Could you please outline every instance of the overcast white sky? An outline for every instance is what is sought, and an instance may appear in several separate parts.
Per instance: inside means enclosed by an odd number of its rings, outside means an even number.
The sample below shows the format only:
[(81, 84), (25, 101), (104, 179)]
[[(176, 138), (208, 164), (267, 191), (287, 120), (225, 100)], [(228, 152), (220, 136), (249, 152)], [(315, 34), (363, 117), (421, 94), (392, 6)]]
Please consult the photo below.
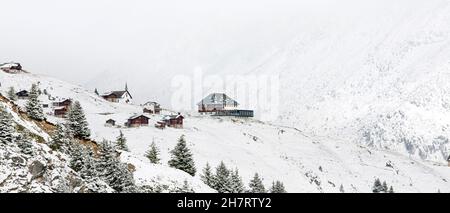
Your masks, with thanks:
[[(334, 19), (338, 17), (345, 17), (354, 12), (365, 12), (360, 9), (373, 7), (376, 1), (342, 0), (215, 0), (37, 0), (8, 0), (1, 2), (0, 23), (0, 62), (14, 61), (21, 62), (25, 69), (35, 73), (48, 74), (67, 81), (85, 85), (90, 82), (89, 86), (109, 90), (112, 83), (122, 86), (126, 80), (132, 85), (142, 81), (143, 77), (150, 83), (155, 82), (154, 78), (160, 78), (159, 82), (168, 80), (175, 73), (190, 73), (196, 67), (202, 67), (209, 72), (232, 72), (237, 69), (242, 70), (251, 69), (253, 65), (257, 64), (310, 25), (316, 27), (320, 19)], [(101, 82), (103, 78), (110, 79)]]
[[(0, 34), (0, 61), (21, 61), (27, 68), (36, 72), (54, 75), (74, 81), (84, 81), (87, 76), (79, 74), (89, 74), (98, 73), (114, 69), (115, 65), (119, 63), (144, 64), (157, 60), (163, 53), (168, 55), (172, 51), (177, 51), (187, 43), (203, 46), (194, 51), (209, 51), (219, 42), (239, 42), (250, 37), (244, 34), (250, 34), (254, 36), (265, 36), (277, 33), (272, 31), (271, 27), (277, 30), (276, 25), (288, 21), (297, 13), (302, 13), (309, 10), (305, 6), (307, 1), (249, 0), (163, 0), (38, 0), (13, 0), (1, 2), (0, 23), (2, 30)], [(315, 8), (322, 8), (321, 4), (329, 7), (333, 5), (318, 2)], [(267, 28), (261, 28), (260, 25), (267, 25)]]

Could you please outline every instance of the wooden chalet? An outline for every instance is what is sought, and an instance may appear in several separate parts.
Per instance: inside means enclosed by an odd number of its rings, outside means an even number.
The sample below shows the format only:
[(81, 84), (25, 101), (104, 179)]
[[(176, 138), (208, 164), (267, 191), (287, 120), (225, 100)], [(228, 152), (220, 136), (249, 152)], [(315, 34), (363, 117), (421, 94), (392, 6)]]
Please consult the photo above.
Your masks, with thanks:
[(54, 108), (54, 115), (55, 117), (64, 118), (66, 117), (68, 110), (69, 112), (69, 107), (62, 106), (64, 107), (60, 107)]
[(155, 127), (161, 129), (165, 129), (166, 127), (166, 122), (162, 121), (157, 121), (157, 124), (156, 122)]
[(70, 99), (65, 99), (64, 101), (58, 102), (54, 102), (53, 105), (55, 107), (70, 107), (71, 103), (72, 105), (72, 100)]
[(143, 113), (156, 114), (160, 114), (161, 110), (161, 107), (159, 103), (155, 102), (148, 102), (143, 105)]
[(125, 126), (130, 127), (148, 126), (150, 118), (144, 115), (136, 115), (131, 117), (130, 117), (126, 123), (125, 122)]
[(176, 115), (170, 115), (164, 116), (164, 118), (162, 120), (163, 123), (165, 123), (165, 126), (176, 128), (183, 128), (183, 123), (184, 117), (179, 113)]
[(115, 126), (116, 125), (116, 121), (112, 119), (108, 119), (105, 123), (106, 126)]
[(0, 69), (5, 72), (10, 73), (17, 73), (21, 71), (22, 71), (22, 67), (20, 63), (16, 63), (12, 62), (10, 63), (0, 64)]
[(20, 99), (27, 99), (29, 98), (29, 94), (27, 90), (22, 90), (18, 92), (17, 91), (16, 96)]
[(125, 90), (121, 91), (114, 91), (101, 95), (101, 97), (110, 102), (119, 103), (131, 103), (133, 98), (132, 97), (132, 96), (128, 90), (127, 84), (125, 87)]

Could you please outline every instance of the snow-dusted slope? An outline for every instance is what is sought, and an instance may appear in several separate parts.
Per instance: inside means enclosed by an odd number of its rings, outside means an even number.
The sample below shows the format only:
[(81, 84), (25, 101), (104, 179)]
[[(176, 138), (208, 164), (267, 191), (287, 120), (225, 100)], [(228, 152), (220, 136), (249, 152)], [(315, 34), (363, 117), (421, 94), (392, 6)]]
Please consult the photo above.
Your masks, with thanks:
[[(264, 10), (244, 8), (251, 20), (241, 18), (237, 13), (237, 21), (233, 19), (217, 20), (211, 18), (210, 22), (191, 22), (205, 27), (192, 27), (187, 39), (180, 38), (150, 39), (140, 45), (165, 42), (163, 46), (140, 56), (135, 56), (136, 67), (130, 68), (117, 65), (106, 72), (92, 78), (86, 86), (93, 88), (98, 85), (104, 88), (121, 87), (126, 79), (135, 95), (142, 101), (153, 99), (161, 101), (163, 105), (170, 106), (171, 91), (167, 88), (173, 76), (178, 74), (189, 75), (195, 67), (203, 67), (205, 74), (280, 74), (280, 116), (275, 123), (299, 128), (313, 135), (332, 136), (343, 140), (399, 152), (407, 156), (443, 163), (450, 153), (449, 136), (450, 116), (449, 112), (450, 48), (450, 0), (343, 0), (338, 2), (333, 0), (310, 1), (304, 0), (297, 3), (275, 1), (274, 14)], [(186, 35), (180, 26), (173, 29), (176, 33), (159, 30), (157, 34)], [(218, 29), (214, 26), (228, 26), (228, 24), (239, 26)], [(140, 60), (140, 57), (149, 58), (154, 60)], [(271, 17), (274, 21), (268, 21), (266, 17)], [(162, 77), (155, 73), (166, 73)]]
[[(53, 96), (71, 98), (80, 101), (86, 113), (95, 140), (108, 139), (113, 141), (121, 129), (125, 135), (132, 153), (122, 155), (122, 160), (136, 165), (135, 177), (139, 183), (160, 181), (167, 184), (173, 181), (180, 183), (186, 179), (199, 191), (210, 191), (199, 181), (199, 175), (191, 179), (185, 173), (167, 168), (169, 152), (176, 144), (178, 137), (185, 134), (188, 145), (193, 152), (197, 170), (200, 171), (208, 161), (214, 168), (223, 160), (230, 168), (238, 168), (245, 182), (250, 180), (255, 172), (260, 173), (267, 187), (273, 181), (282, 180), (289, 192), (338, 192), (341, 184), (346, 192), (369, 192), (376, 177), (384, 180), (398, 192), (450, 192), (450, 169), (443, 163), (435, 163), (409, 158), (396, 152), (386, 151), (364, 147), (366, 144), (353, 143), (340, 137), (320, 136), (305, 133), (298, 129), (265, 123), (254, 120), (245, 120), (225, 118), (215, 118), (190, 115), (186, 115), (184, 130), (168, 128), (162, 131), (152, 126), (160, 117), (151, 115), (151, 123), (148, 127), (134, 128), (113, 128), (104, 126), (106, 119), (113, 118), (121, 125), (131, 114), (143, 112), (139, 106), (110, 103), (96, 97), (94, 93), (55, 79), (31, 74), (20, 74), (14, 75), (1, 73), (0, 77), (2, 93), (11, 85), (15, 85), (16, 89), (26, 89), (34, 82), (40, 82), (40, 88), (45, 89)], [(151, 165), (143, 155), (153, 140), (160, 149), (163, 165)], [(48, 120), (58, 120), (49, 115)]]
[[(307, 33), (301, 36), (268, 65), (266, 70), (279, 70), (284, 86), (281, 93), (283, 97), (282, 116), (279, 122), (299, 127), (317, 135), (333, 135), (339, 138), (380, 148), (397, 151), (405, 154), (443, 163), (449, 155), (450, 145), (447, 140), (450, 136), (448, 128), (450, 121), (448, 102), (449, 98), (450, 62), (450, 2), (446, 0), (434, 0), (432, 1), (395, 1), (391, 4), (385, 2), (371, 11), (361, 11), (344, 19), (345, 25), (340, 25), (334, 21), (317, 32), (316, 36), (312, 37)], [(360, 12), (368, 12), (364, 16)]]
[[(143, 110), (139, 107), (130, 105), (116, 105), (105, 101), (94, 94), (92, 94), (78, 86), (71, 85), (53, 78), (46, 77), (30, 74), (7, 74), (0, 71), (0, 80), (1, 84), (0, 91), (2, 94), (6, 94), (9, 87), (13, 87), (18, 91), (31, 88), (31, 84), (35, 83), (38, 84), (41, 90), (46, 90), (49, 95), (57, 100), (62, 100), (70, 98), (80, 101), (85, 109), (87, 118), (94, 132), (92, 137), (100, 141), (104, 139), (98, 136), (99, 127), (103, 125), (104, 121), (102, 115), (109, 114), (124, 119), (136, 112)], [(196, 192), (212, 192), (214, 191), (204, 184), (198, 179), (193, 178), (185, 172), (164, 166), (148, 164), (145, 159), (140, 159), (131, 153), (123, 152), (121, 155), (121, 160), (134, 166), (134, 177), (138, 186), (147, 186), (154, 190), (158, 187), (162, 187), (159, 191), (164, 192), (174, 191), (178, 188), (181, 188), (186, 180), (191, 188)], [(0, 181), (5, 183), (0, 189), (6, 192), (24, 191), (25, 192), (56, 192), (61, 189), (59, 184), (67, 184), (66, 182), (60, 183), (58, 178), (55, 182), (49, 183), (50, 186), (37, 184), (33, 187), (42, 187), (37, 189), (29, 189), (25, 179), (32, 177), (20, 176), (22, 173), (26, 176), (27, 171), (20, 170), (12, 173), (13, 167), (4, 167)], [(67, 156), (59, 154), (57, 156), (47, 153), (51, 150), (45, 145), (41, 144), (35, 144), (36, 149), (40, 151), (36, 159), (45, 162), (54, 162), (57, 167), (49, 178), (54, 176), (66, 178), (76, 178), (73, 171), (68, 167), (68, 161)], [(11, 112), (15, 122), (34, 134), (42, 138), (44, 143), (50, 141), (50, 136), (33, 122), (25, 120), (9, 108), (6, 108)], [(5, 147), (5, 150), (0, 150), (2, 157), (6, 157), (3, 163), (9, 163), (5, 161), (11, 157), (12, 150), (17, 152), (18, 148)], [(47, 114), (47, 120), (54, 123), (64, 122), (63, 119), (50, 116), (52, 107), (43, 109)], [(45, 95), (41, 95), (40, 99), (42, 103), (52, 105), (52, 101)], [(26, 100), (18, 100), (19, 107), (24, 107)], [(32, 159), (25, 159), (24, 166), (28, 163), (33, 163)], [(69, 189), (73, 192), (80, 192), (80, 187), (76, 189)], [(9, 186), (6, 181), (14, 182), (15, 185)], [(1, 105), (9, 106), (4, 103), (0, 102)], [(12, 166), (16, 162), (9, 162)], [(24, 179), (25, 183), (19, 183)], [(54, 159), (58, 157), (62, 159)], [(17, 174), (19, 177), (13, 176)]]

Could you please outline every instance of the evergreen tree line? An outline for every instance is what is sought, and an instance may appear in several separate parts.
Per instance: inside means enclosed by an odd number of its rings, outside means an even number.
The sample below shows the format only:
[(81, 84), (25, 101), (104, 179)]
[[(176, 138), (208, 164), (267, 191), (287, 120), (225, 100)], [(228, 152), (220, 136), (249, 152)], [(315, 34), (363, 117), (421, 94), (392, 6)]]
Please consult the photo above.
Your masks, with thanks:
[(224, 162), (222, 162), (215, 168), (215, 172), (214, 174), (208, 162), (203, 170), (203, 174), (201, 176), (202, 181), (207, 185), (216, 190), (220, 193), (268, 193), (266, 192), (275, 193), (286, 193), (284, 185), (281, 181), (273, 181), (270, 189), (266, 190), (261, 178), (257, 172), (254, 176), (250, 182), (247, 189), (244, 185), (242, 179), (239, 174), (239, 170), (237, 168), (233, 170), (227, 168)]
[(14, 128), (13, 123), (13, 119), (10, 113), (2, 106), (0, 106), (0, 145), (6, 145), (15, 143), (20, 149), (20, 150), (23, 154), (33, 156), (34, 154), (32, 139), (29, 133), (27, 132), (20, 133), (18, 134), (14, 134), (16, 130)]
[(53, 150), (68, 154), (70, 157), (70, 168), (79, 173), (82, 178), (86, 180), (86, 182), (95, 182), (100, 180), (106, 183), (117, 192), (124, 193), (137, 192), (138, 190), (134, 182), (133, 176), (126, 164), (120, 162), (116, 149), (111, 142), (105, 140), (98, 145), (97, 155), (95, 155), (92, 148), (81, 145), (74, 137), (73, 133), (68, 124), (65, 125), (59, 124), (49, 144), (49, 145)]
[(372, 188), (373, 193), (394, 193), (394, 191), (393, 186), (388, 187), (386, 181), (381, 182), (379, 178), (376, 178), (374, 182), (374, 184)]
[[(274, 193), (285, 193), (286, 191), (284, 185), (281, 181), (274, 181), (270, 189), (266, 190), (266, 189), (258, 173), (257, 172), (250, 182), (247, 190), (237, 169), (228, 169), (222, 161), (215, 170), (214, 174), (211, 167), (208, 162), (206, 166), (203, 170), (201, 177), (202, 180), (205, 184), (221, 193), (242, 193), (246, 192), (251, 193), (265, 193), (269, 192)], [(169, 166), (186, 172), (194, 176), (196, 172), (195, 163), (194, 165), (193, 155), (187, 145), (184, 134), (178, 140), (178, 142), (173, 150), (171, 150), (171, 158), (168, 162)], [(151, 163), (159, 164), (161, 160), (159, 156), (160, 152), (153, 141), (145, 155)], [(126, 139), (123, 138), (123, 134), (121, 132), (117, 139), (117, 143), (121, 146)], [(185, 191), (189, 188), (185, 185)]]

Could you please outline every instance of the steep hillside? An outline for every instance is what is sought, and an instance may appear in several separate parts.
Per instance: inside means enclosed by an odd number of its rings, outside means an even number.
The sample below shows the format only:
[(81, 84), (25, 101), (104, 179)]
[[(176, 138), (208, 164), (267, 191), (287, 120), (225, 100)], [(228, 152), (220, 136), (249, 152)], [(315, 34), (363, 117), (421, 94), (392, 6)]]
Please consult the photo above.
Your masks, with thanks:
[[(238, 168), (246, 185), (256, 171), (263, 177), (266, 188), (275, 180), (283, 181), (289, 192), (339, 192), (341, 187), (346, 192), (370, 192), (373, 182), (377, 178), (384, 180), (398, 192), (450, 192), (450, 169), (442, 162), (434, 163), (408, 157), (394, 152), (371, 148), (363, 144), (353, 143), (340, 137), (318, 136), (295, 128), (261, 122), (254, 119), (213, 118), (208, 116), (186, 115), (184, 129), (169, 128), (162, 130), (156, 128), (152, 125), (161, 117), (157, 115), (151, 115), (150, 126), (137, 128), (110, 127), (104, 126), (106, 119), (113, 118), (121, 125), (132, 115), (143, 112), (141, 106), (106, 102), (91, 92), (74, 85), (48, 77), (30, 74), (12, 74), (0, 73), (1, 91), (5, 92), (9, 86), (14, 86), (16, 90), (29, 88), (31, 84), (39, 82), (39, 87), (46, 90), (52, 97), (71, 98), (80, 101), (85, 110), (88, 122), (92, 131), (92, 138), (97, 141), (104, 139), (115, 140), (121, 130), (127, 139), (131, 153), (122, 153), (121, 161), (133, 164), (136, 169), (134, 175), (137, 182), (141, 184), (171, 183), (175, 182), (181, 184), (186, 179), (197, 192), (210, 191), (200, 180), (199, 173), (208, 161), (214, 168), (223, 160), (229, 168)], [(193, 152), (198, 174), (191, 179), (188, 174), (168, 168), (169, 152), (175, 145), (180, 135), (185, 135), (189, 147)], [(151, 165), (143, 155), (154, 141), (161, 150), (162, 165)], [(63, 122), (59, 119), (47, 114), (47, 120), (54, 122)], [(47, 97), (43, 96), (41, 100), (45, 101)]]
[(346, 16), (320, 23), (313, 31), (305, 31), (254, 72), (265, 73), (278, 72), (281, 79), (280, 117), (276, 123), (297, 127), (314, 135), (333, 137), (363, 145), (399, 152), (407, 156), (444, 163), (450, 153), (449, 132), (450, 117), (448, 103), (449, 96), (450, 52), (450, 2), (446, 0), (435, 0), (431, 1), (383, 1), (369, 2), (365, 10), (356, 10)]
[[(0, 143), (0, 192), (74, 192), (78, 193), (101, 192), (115, 192), (112, 188), (102, 181), (98, 180), (94, 182), (83, 179), (79, 174), (69, 167), (71, 157), (64, 153), (50, 149), (48, 145), (51, 140), (50, 135), (54, 134), (55, 124), (64, 120), (48, 116), (48, 122), (44, 121), (39, 122), (30, 118), (23, 111), (26, 100), (20, 100), (13, 102), (0, 95), (0, 105), (11, 115), (14, 141), (7, 143)], [(121, 152), (120, 157), (121, 161), (128, 164), (132, 170), (136, 185), (144, 192), (176, 192), (181, 189), (186, 181), (194, 192), (211, 192), (215, 191), (183, 171), (167, 167), (149, 164), (128, 152)], [(1, 87), (1, 94), (6, 94), (10, 86), (26, 89), (34, 83), (41, 85), (56, 85), (66, 88), (65, 83), (52, 79), (38, 77), (30, 74), (6, 74), (1, 72), (0, 82), (5, 82)], [(78, 93), (80, 88), (70, 86), (70, 91), (62, 89), (59, 94), (64, 94), (64, 97), (81, 97)], [(97, 148), (97, 141), (77, 141), (86, 146)], [(47, 96), (41, 95), (40, 99), (45, 103), (50, 104)], [(21, 141), (25, 141), (29, 147), (24, 148)], [(52, 92), (50, 86), (45, 88)], [(49, 114), (49, 109), (45, 110)]]
[[(188, 7), (179, 11), (188, 20), (194, 16), (188, 30), (173, 20), (166, 20), (173, 27), (165, 28), (154, 23), (142, 24), (155, 30), (140, 30), (139, 35), (151, 34), (153, 39), (145, 39), (133, 48), (133, 43), (123, 49), (146, 50), (127, 59), (128, 63), (113, 64), (106, 67), (94, 65), (92, 70), (108, 70), (78, 81), (91, 88), (99, 87), (104, 90), (123, 86), (125, 79), (131, 86), (132, 91), (140, 102), (148, 100), (157, 100), (167, 106), (171, 105), (171, 88), (167, 88), (174, 76), (181, 75), (191, 76), (195, 67), (202, 68), (205, 75), (216, 74), (222, 75), (271, 74), (280, 75), (280, 115), (273, 123), (300, 128), (312, 135), (333, 137), (363, 145), (395, 151), (415, 158), (443, 163), (449, 155), (449, 110), (450, 28), (450, 2), (446, 0), (364, 0), (343, 0), (338, 2), (331, 0), (305, 1), (274, 1), (268, 4), (271, 11), (262, 9), (260, 4), (238, 6), (233, 17), (217, 11), (233, 12), (232, 3), (211, 8), (209, 4), (202, 4), (202, 8), (207, 8), (217, 14), (201, 13), (207, 17), (203, 20), (193, 15)], [(259, 115), (258, 106), (252, 106)]]

